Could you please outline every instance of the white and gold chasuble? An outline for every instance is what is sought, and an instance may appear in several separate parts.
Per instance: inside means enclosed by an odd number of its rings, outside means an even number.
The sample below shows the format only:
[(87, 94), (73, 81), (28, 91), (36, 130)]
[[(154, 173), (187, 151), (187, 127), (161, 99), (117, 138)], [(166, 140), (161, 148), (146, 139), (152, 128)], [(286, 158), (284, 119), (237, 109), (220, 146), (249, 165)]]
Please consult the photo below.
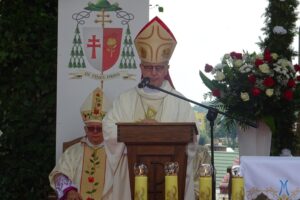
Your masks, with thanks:
[[(176, 97), (167, 94), (159, 91), (159, 92), (146, 88), (141, 89), (136, 87), (122, 94), (114, 101), (113, 108), (108, 112), (103, 120), (103, 132), (107, 153), (107, 159), (114, 171), (118, 172), (124, 182), (114, 182), (114, 188), (116, 187), (120, 189), (124, 188), (124, 191), (128, 196), (121, 198), (125, 200), (130, 200), (130, 186), (125, 189), (124, 186), (129, 186), (129, 177), (127, 161), (127, 156), (125, 144), (117, 142), (117, 129), (116, 122), (136, 122), (151, 116), (153, 118), (160, 122), (193, 122), (197, 123), (194, 112), (189, 103)], [(195, 154), (195, 150), (194, 143), (188, 146), (187, 151), (188, 156), (187, 167), (185, 196), (185, 200), (195, 199), (194, 194), (193, 169), (193, 158)], [(170, 92), (180, 95), (182, 95), (170, 86), (168, 81), (165, 80), (161, 88)], [(123, 163), (123, 167), (119, 166)]]
[(87, 194), (91, 194), (95, 200), (113, 200), (119, 198), (117, 190), (113, 190), (113, 186), (114, 174), (117, 174), (116, 180), (121, 181), (118, 172), (112, 173), (112, 169), (107, 161), (105, 149), (103, 144), (96, 146), (91, 145), (88, 140), (84, 137), (81, 142), (75, 144), (70, 147), (64, 152), (56, 165), (49, 175), (50, 184), (52, 188), (55, 188), (54, 179), (55, 175), (59, 174), (63, 174), (68, 177), (80, 192), (83, 196), (87, 196)]

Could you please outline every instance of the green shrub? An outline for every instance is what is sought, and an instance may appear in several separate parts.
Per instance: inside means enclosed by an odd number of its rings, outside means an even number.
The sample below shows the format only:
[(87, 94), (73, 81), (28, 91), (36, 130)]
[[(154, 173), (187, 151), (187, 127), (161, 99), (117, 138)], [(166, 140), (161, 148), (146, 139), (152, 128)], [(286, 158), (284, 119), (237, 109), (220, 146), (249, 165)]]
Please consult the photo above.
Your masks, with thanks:
[(0, 0), (0, 7), (0, 95), (0, 128), (3, 133), (0, 137), (0, 194), (2, 200), (15, 199), (45, 199), (50, 188), (49, 187), (48, 175), (55, 163), (55, 135), (56, 93), (57, 22), (57, 1), (39, 0)]

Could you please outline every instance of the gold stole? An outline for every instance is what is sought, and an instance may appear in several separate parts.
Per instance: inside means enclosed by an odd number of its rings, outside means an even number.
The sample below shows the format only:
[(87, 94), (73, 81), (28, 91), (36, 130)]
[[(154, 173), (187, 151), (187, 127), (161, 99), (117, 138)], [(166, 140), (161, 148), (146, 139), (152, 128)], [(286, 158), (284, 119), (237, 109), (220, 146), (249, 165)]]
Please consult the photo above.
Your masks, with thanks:
[(80, 192), (84, 200), (85, 199), (90, 199), (99, 200), (101, 199), (104, 186), (105, 178), (106, 156), (105, 150), (104, 147), (96, 148), (89, 147), (88, 145), (84, 144), (83, 166), (82, 171)]

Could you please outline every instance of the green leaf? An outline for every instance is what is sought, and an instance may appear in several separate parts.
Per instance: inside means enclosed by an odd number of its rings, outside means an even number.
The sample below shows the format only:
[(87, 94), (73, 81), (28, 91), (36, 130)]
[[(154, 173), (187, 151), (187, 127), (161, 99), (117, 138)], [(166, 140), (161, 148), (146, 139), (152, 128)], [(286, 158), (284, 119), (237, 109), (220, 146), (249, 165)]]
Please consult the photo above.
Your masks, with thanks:
[(273, 134), (276, 130), (275, 121), (273, 116), (263, 116), (262, 118), (262, 122), (263, 121), (268, 125), (272, 132)]
[(215, 86), (211, 80), (200, 71), (198, 72), (200, 72), (200, 76), (202, 80), (206, 87), (210, 89), (211, 90), (215, 89)]

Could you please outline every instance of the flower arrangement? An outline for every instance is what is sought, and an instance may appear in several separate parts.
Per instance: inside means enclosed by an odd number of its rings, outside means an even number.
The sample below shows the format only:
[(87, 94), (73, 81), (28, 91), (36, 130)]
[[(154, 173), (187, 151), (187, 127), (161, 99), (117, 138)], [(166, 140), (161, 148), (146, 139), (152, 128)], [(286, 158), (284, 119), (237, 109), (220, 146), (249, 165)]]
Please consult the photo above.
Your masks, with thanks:
[[(210, 73), (214, 75), (214, 79), (210, 80), (206, 75), (200, 71), (200, 76), (205, 85), (211, 90), (210, 95), (215, 97), (214, 104), (222, 107), (227, 114), (240, 119), (253, 121), (260, 120), (265, 121), (274, 131), (274, 117), (287, 112), (289, 113), (294, 112), (295, 106), (298, 101), (299, 86), (300, 76), (297, 75), (300, 70), (300, 65), (294, 65), (288, 60), (275, 53), (271, 53), (267, 48), (263, 53), (259, 54), (246, 52), (242, 53), (233, 52), (223, 55), (222, 62), (214, 67), (208, 64), (205, 65), (205, 72)], [(241, 123), (239, 125), (246, 125)]]

